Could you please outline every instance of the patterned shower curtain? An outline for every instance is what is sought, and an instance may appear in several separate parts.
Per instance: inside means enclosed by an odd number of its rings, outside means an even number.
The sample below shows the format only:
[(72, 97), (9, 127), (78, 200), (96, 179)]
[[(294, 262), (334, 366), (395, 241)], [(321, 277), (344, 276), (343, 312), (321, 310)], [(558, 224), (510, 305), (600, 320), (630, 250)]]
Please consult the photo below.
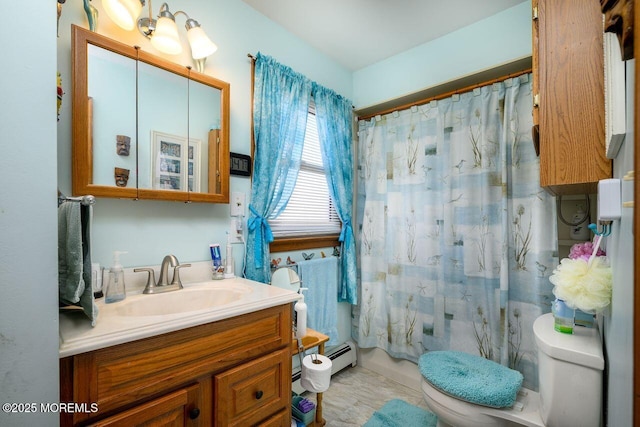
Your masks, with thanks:
[(539, 187), (539, 162), (531, 142), (532, 108), (530, 75), (523, 75), (442, 100), (359, 122), (357, 213), (359, 255), (359, 303), (354, 309), (354, 337), (362, 348), (380, 347), (392, 356), (416, 361), (423, 352), (435, 350), (457, 350), (482, 356), (521, 371), (525, 377), (524, 386), (537, 390), (537, 359), (532, 327), (535, 318), (551, 309), (552, 287), (548, 278), (557, 262), (555, 200)]

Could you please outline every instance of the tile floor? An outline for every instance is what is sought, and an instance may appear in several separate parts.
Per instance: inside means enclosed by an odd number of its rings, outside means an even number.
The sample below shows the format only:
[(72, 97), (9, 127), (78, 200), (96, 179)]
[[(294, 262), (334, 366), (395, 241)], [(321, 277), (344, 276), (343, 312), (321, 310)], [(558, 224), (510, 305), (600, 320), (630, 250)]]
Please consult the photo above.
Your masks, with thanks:
[[(374, 411), (381, 408), (387, 401), (396, 398), (402, 399), (409, 403), (428, 409), (423, 401), (421, 393), (405, 386), (365, 368), (357, 366), (344, 369), (333, 376), (329, 390), (323, 394), (323, 416), (326, 421), (326, 427), (360, 427), (370, 418)], [(305, 393), (302, 395), (310, 400), (315, 401), (315, 395), (311, 393)]]

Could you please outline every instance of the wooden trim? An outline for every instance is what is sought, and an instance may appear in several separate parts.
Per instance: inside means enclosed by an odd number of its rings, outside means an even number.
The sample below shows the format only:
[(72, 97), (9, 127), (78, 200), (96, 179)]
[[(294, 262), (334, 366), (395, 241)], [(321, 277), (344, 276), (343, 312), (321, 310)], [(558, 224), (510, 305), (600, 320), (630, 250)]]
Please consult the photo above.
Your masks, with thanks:
[(215, 164), (209, 158), (209, 179), (211, 180), (212, 167), (216, 169), (218, 176), (213, 178), (218, 181), (214, 191), (210, 185), (207, 192), (188, 192), (188, 202), (198, 202), (229, 203), (230, 192), (229, 185), (230, 180), (229, 173), (230, 133), (230, 83), (220, 80), (209, 75), (205, 74), (189, 69), (189, 79), (207, 86), (220, 90), (220, 129), (218, 129), (216, 135), (218, 139)]
[[(533, 118), (532, 122), (534, 126), (539, 126), (539, 105), (535, 97), (539, 95), (539, 77), (538, 73), (539, 67), (539, 62), (538, 60), (539, 56), (538, 52), (539, 42), (539, 34), (538, 23), (539, 21), (538, 0), (532, 0), (532, 70), (537, 70), (533, 73), (532, 80), (532, 95), (533, 103), (532, 114)], [(539, 157), (539, 134), (533, 142), (537, 145), (536, 153)], [(534, 15), (533, 10), (536, 10), (534, 19)]]
[[(640, 425), (640, 291), (638, 285), (640, 274), (640, 240), (634, 234), (634, 265), (633, 269), (634, 273), (634, 300), (633, 355), (633, 425)], [(635, 66), (634, 89), (634, 171), (640, 171), (640, 121), (638, 116), (640, 111), (640, 67), (637, 63)], [(636, 234), (640, 232), (640, 212), (636, 205), (633, 215), (633, 228)], [(638, 31), (635, 31), (634, 38), (634, 54), (636, 58), (640, 58), (640, 40), (638, 40)], [(634, 181), (634, 200), (640, 203), (640, 184), (637, 177)], [(634, 9), (634, 24), (635, 28), (640, 28), (640, 12), (638, 8)]]
[(339, 234), (333, 234), (331, 235), (326, 235), (310, 236), (290, 238), (279, 238), (270, 244), (270, 253), (311, 249), (340, 246), (341, 243), (338, 240)]
[[(532, 72), (531, 63), (531, 58), (527, 58), (523, 63), (527, 64), (526, 67), (520, 70), (478, 82), (474, 76), (470, 76), (437, 86), (430, 92), (436, 94), (385, 109), (386, 104), (382, 104), (376, 112), (375, 107), (363, 109), (355, 114), (362, 114), (358, 116), (358, 120), (365, 120), (380, 115), (388, 114), (395, 111), (404, 110), (416, 106), (420, 106), (435, 100), (439, 100), (447, 98), (455, 94), (459, 94), (471, 91), (476, 88), (491, 84)], [(477, 78), (482, 78), (483, 73), (479, 73)], [(521, 65), (520, 60), (516, 64)], [(467, 83), (474, 80), (472, 84)]]
[(125, 45), (110, 39), (102, 37), (94, 37), (94, 33), (72, 24), (72, 67), (74, 74), (72, 81), (72, 148), (72, 196), (80, 196), (90, 194), (109, 197), (136, 198), (137, 194), (136, 188), (124, 188), (113, 186), (94, 185), (92, 181), (93, 175), (93, 158), (92, 147), (88, 142), (92, 139), (91, 130), (93, 117), (89, 118), (92, 114), (92, 103), (88, 95), (87, 80), (88, 58), (87, 54), (88, 50), (87, 43), (90, 38), (91, 43), (101, 48), (112, 51), (117, 51), (126, 57), (136, 61), (138, 53), (137, 49)]
[[(219, 166), (219, 159), (220, 129), (213, 129), (208, 132), (209, 167), (208, 186), (210, 192), (214, 188), (216, 193), (220, 192), (221, 183), (220, 182), (221, 175)], [(215, 169), (215, 174), (210, 173), (212, 169)]]
[(189, 80), (189, 68), (170, 61), (158, 56), (151, 54), (140, 49), (136, 49), (138, 50), (138, 61), (143, 62), (150, 66), (159, 68), (182, 77)]

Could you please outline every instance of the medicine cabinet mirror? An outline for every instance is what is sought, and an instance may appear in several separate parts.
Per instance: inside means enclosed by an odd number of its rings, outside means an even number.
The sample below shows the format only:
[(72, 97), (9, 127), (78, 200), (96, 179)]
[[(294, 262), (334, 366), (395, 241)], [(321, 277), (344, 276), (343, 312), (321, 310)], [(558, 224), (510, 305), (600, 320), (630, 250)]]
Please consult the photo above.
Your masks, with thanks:
[(73, 133), (72, 186), (74, 196), (91, 194), (95, 196), (138, 199), (223, 203), (229, 203), (229, 85), (230, 84), (73, 25), (72, 59), (73, 77)]

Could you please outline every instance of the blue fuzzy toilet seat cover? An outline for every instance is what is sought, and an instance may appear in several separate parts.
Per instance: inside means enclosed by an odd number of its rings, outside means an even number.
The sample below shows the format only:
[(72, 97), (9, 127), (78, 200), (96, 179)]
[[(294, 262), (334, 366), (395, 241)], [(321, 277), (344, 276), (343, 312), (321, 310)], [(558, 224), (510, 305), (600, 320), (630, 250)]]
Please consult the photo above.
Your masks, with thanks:
[(442, 392), (470, 403), (496, 408), (510, 407), (515, 403), (517, 394), (522, 385), (523, 377), (521, 373), (484, 358), (462, 352), (452, 351), (432, 351), (422, 355), (419, 359), (418, 367), (425, 380)]

